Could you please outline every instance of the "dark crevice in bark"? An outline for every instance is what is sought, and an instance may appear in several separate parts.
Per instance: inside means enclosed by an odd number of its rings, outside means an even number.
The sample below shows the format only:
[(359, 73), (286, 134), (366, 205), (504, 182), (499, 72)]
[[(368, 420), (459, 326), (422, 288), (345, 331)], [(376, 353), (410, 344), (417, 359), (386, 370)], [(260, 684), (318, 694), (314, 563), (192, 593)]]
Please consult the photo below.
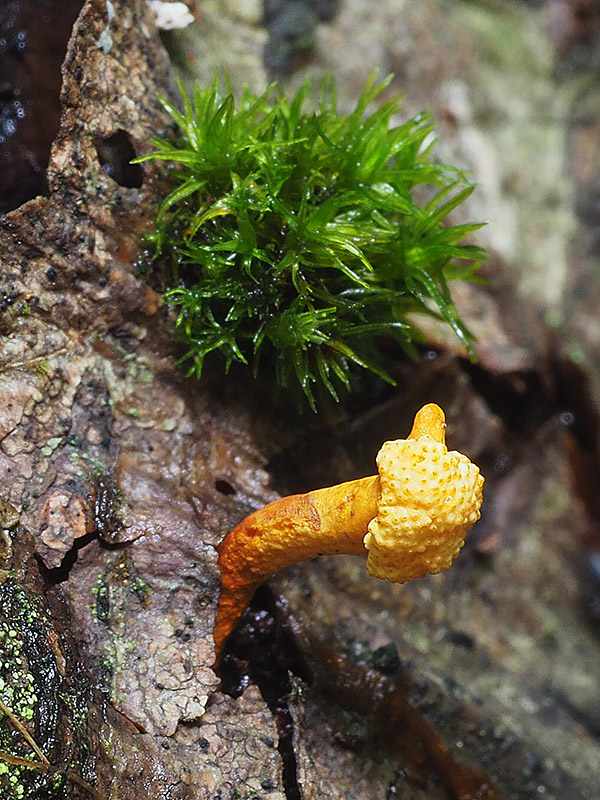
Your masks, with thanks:
[(70, 572), (77, 560), (79, 551), (97, 538), (97, 530), (76, 539), (72, 546), (66, 553), (59, 566), (51, 568), (48, 567), (40, 556), (36, 556), (41, 574), (45, 581), (47, 586), (53, 586), (68, 580)]
[(304, 664), (289, 634), (281, 626), (274, 596), (268, 588), (261, 587), (228, 642), (219, 669), (223, 692), (233, 697), (239, 697), (249, 683), (254, 683), (259, 689), (265, 702), (273, 715), (278, 735), (278, 748), (282, 762), (282, 782), (287, 800), (303, 800), (302, 790), (298, 782), (296, 757), (294, 749), (294, 723), (289, 704), (291, 688), (290, 673), (303, 678), (307, 675)]

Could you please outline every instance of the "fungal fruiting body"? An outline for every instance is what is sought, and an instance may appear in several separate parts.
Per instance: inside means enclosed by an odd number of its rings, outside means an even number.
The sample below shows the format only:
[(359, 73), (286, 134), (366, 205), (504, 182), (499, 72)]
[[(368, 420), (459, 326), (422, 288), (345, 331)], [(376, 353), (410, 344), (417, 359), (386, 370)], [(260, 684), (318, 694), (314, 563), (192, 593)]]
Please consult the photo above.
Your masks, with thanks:
[(214, 633), (216, 652), (219, 660), (223, 645), (258, 587), (273, 573), (300, 561), (322, 555), (368, 553), (367, 568), (372, 575), (400, 583), (447, 569), (462, 547), (467, 533), (480, 515), (483, 479), (477, 467), (464, 455), (447, 449), (445, 442), (445, 416), (439, 405), (428, 404), (418, 412), (408, 438), (385, 442), (377, 457), (379, 475), (280, 499), (251, 514), (226, 536), (218, 551), (222, 582)]
[(461, 549), (467, 533), (480, 516), (483, 480), (478, 468), (463, 454), (448, 450), (444, 442), (444, 428), (440, 427), (441, 434), (423, 433), (416, 438), (392, 441), (384, 443), (377, 456), (380, 492), (377, 515), (369, 524), (363, 543), (368, 552), (367, 568), (371, 575), (402, 583), (429, 573), (435, 574), (447, 569)]

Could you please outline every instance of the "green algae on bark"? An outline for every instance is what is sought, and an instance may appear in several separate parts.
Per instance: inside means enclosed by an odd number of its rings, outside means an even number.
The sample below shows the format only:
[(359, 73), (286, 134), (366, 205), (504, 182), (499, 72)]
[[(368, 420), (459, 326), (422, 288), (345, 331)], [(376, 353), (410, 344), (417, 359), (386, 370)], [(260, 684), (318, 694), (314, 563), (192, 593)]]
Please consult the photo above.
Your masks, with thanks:
[[(58, 768), (74, 768), (73, 760), (78, 762), (77, 727), (83, 732), (87, 715), (84, 697), (66, 684), (63, 653), (58, 645), (51, 620), (36, 596), (20, 583), (16, 575), (5, 572), (0, 581), (0, 699), (25, 728), (47, 758), (54, 765), (59, 758)], [(65, 776), (48, 773), (0, 759), (0, 788), (4, 796), (22, 800), (38, 797), (41, 790), (49, 800), (60, 800), (67, 796)], [(38, 760), (30, 745), (8, 717), (3, 713), (0, 724), (0, 750), (6, 754), (25, 759)], [(64, 723), (69, 718), (70, 737), (65, 736)]]

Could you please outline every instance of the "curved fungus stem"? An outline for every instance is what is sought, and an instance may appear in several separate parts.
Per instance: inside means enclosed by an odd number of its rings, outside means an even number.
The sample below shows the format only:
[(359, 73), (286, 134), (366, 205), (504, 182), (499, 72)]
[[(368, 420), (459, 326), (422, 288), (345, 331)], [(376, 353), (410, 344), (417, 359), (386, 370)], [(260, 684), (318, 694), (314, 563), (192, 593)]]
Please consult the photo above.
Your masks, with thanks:
[(465, 456), (455, 451), (449, 452), (445, 444), (445, 415), (439, 406), (429, 403), (418, 412), (408, 438), (384, 443), (377, 457), (379, 474), (335, 486), (281, 498), (251, 514), (226, 536), (219, 548), (219, 564), (222, 580), (214, 634), (217, 663), (220, 659), (224, 643), (260, 585), (275, 572), (300, 561), (322, 555), (368, 553), (367, 568), (372, 575), (400, 583), (448, 568), (464, 543), (465, 535), (480, 515), (483, 480), (477, 467)]

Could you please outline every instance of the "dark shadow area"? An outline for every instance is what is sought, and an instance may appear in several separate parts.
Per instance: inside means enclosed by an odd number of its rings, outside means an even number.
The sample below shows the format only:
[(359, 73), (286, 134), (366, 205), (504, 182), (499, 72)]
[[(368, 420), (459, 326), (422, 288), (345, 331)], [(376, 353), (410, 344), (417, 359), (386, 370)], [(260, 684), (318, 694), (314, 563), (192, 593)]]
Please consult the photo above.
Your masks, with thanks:
[(72, 546), (66, 553), (59, 566), (55, 567), (48, 567), (38, 555), (36, 558), (40, 572), (48, 586), (53, 586), (68, 580), (70, 572), (77, 560), (79, 551), (91, 542), (97, 537), (97, 532), (94, 531), (76, 539)]
[(51, 145), (58, 131), (60, 120), (61, 67), (74, 23), (83, 5), (83, 0), (4, 0), (0, 5), (0, 215), (7, 213), (31, 199), (48, 191), (46, 173)]
[(264, 50), (263, 59), (265, 67), (273, 78), (280, 78), (290, 74), (304, 61), (308, 59), (313, 48), (315, 39), (315, 31), (318, 23), (332, 20), (337, 10), (339, 0), (264, 0), (263, 4), (265, 24), (269, 37)]

